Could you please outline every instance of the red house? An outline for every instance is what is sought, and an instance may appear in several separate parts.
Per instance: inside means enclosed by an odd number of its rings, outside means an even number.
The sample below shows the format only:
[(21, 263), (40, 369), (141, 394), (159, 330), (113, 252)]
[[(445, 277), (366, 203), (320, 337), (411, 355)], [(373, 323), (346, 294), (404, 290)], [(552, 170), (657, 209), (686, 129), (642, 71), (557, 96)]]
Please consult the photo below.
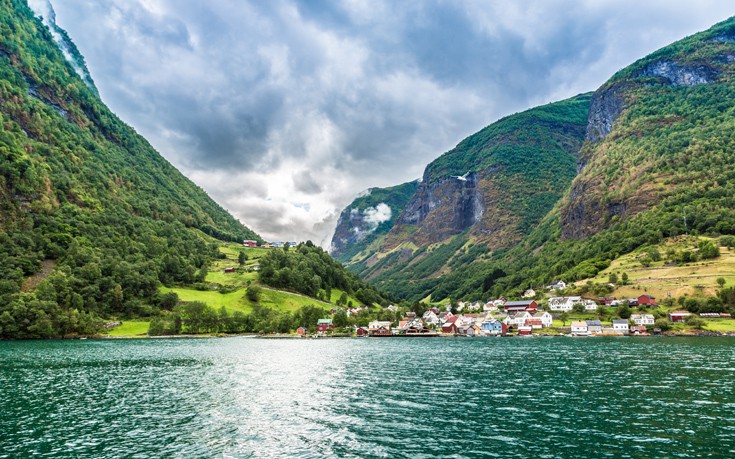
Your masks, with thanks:
[(257, 247), (257, 241), (251, 240), (244, 240), (243, 242), (243, 246), (246, 247)]
[(538, 310), (538, 304), (533, 300), (525, 300), (521, 301), (514, 301), (506, 302), (504, 306), (504, 310), (508, 313), (513, 313), (527, 311), (533, 314)]
[(369, 333), (367, 328), (365, 327), (358, 327), (356, 331), (356, 335), (361, 337), (364, 336), (368, 336)]
[(296, 331), (297, 334), (303, 336), (304, 334), (305, 336), (307, 332), (306, 328), (302, 327), (299, 327)]
[(442, 330), (441, 328), (442, 333), (447, 334), (458, 334), (458, 328), (456, 324), (457, 319), (458, 320), (459, 316), (451, 316), (442, 326)]
[(225, 268), (224, 272), (227, 273), (233, 273), (235, 272), (235, 268), (233, 267), (227, 267), (229, 268)]
[(334, 328), (332, 321), (332, 319), (319, 319), (317, 323), (317, 329), (316, 329), (318, 333), (324, 333), (328, 330)]
[(643, 294), (637, 298), (638, 302), (638, 305), (646, 305), (655, 306), (656, 304), (655, 297), (652, 296), (647, 294)]

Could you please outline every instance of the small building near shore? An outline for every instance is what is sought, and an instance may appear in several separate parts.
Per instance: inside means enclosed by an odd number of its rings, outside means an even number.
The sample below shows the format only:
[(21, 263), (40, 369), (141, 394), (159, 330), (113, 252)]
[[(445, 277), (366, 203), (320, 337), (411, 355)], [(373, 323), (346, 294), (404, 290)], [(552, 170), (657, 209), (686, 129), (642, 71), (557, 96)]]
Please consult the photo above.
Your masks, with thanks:
[(686, 319), (690, 317), (691, 315), (692, 314), (687, 311), (673, 311), (669, 313), (669, 318), (671, 322), (678, 323), (686, 321)]
[(589, 335), (588, 327), (586, 321), (575, 321), (571, 323), (571, 334), (573, 335), (580, 336)]
[(629, 331), (629, 324), (628, 320), (624, 319), (615, 319), (617, 320), (613, 320), (613, 330), (618, 333), (627, 334)]
[(655, 297), (652, 296), (647, 294), (643, 294), (637, 298), (637, 301), (638, 305), (643, 305), (654, 306), (656, 305), (656, 301)]

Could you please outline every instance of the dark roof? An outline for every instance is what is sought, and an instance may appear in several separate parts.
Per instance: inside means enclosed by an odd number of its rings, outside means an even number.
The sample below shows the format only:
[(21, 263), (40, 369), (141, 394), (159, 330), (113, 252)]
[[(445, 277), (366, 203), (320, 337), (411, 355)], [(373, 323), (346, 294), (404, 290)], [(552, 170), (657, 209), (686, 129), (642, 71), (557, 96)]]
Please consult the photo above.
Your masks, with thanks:
[(602, 325), (600, 320), (588, 320), (586, 321), (588, 326), (600, 326)]
[(639, 298), (642, 297), (646, 297), (650, 299), (654, 299), (656, 298), (648, 294), (642, 294), (644, 295), (640, 295)]
[(521, 300), (519, 301), (510, 301), (505, 303), (505, 306), (520, 306), (522, 305), (527, 306), (534, 302), (534, 300)]

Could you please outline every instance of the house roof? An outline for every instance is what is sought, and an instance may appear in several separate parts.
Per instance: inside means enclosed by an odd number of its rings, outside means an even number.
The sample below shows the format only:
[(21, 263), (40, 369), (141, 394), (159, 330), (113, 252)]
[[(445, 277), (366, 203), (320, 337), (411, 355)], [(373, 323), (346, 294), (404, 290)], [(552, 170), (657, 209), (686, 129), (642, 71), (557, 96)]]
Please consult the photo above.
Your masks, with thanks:
[(530, 300), (523, 300), (519, 301), (512, 301), (506, 302), (504, 306), (507, 308), (509, 307), (528, 306), (535, 302), (536, 301)]
[(587, 320), (587, 326), (597, 326), (601, 327), (602, 325), (600, 320)]
[(656, 298), (648, 294), (644, 294), (642, 295), (641, 295), (637, 298), (645, 297), (650, 299), (654, 299)]
[(628, 324), (628, 320), (622, 319), (615, 319), (617, 320), (613, 320), (613, 324), (616, 325), (626, 325)]
[(571, 325), (573, 327), (587, 327), (587, 323), (584, 321), (574, 321), (576, 322), (572, 322)]
[(333, 323), (332, 319), (318, 319), (317, 324), (317, 325), (326, 324), (328, 325)]

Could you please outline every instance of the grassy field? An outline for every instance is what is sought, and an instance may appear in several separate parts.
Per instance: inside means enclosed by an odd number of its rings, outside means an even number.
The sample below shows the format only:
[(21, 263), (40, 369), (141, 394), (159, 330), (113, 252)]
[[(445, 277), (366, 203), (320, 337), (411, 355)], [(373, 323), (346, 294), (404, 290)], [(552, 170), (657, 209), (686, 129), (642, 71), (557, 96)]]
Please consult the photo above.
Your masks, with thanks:
[[(205, 303), (216, 310), (223, 306), (230, 312), (239, 311), (247, 313), (252, 311), (253, 303), (245, 297), (246, 289), (242, 288), (233, 292), (222, 294), (215, 290), (204, 291), (182, 288), (171, 288), (161, 287), (163, 293), (172, 292), (176, 293), (181, 301), (191, 302), (196, 301)], [(325, 308), (331, 307), (331, 305), (315, 299), (287, 292), (273, 290), (262, 288), (261, 298), (258, 304), (280, 310), (293, 312), (307, 305), (316, 305)]]
[[(669, 296), (676, 298), (683, 295), (694, 296), (714, 296), (719, 288), (716, 281), (721, 277), (726, 280), (726, 285), (735, 285), (735, 253), (724, 247), (720, 247), (720, 257), (713, 259), (677, 265), (666, 265), (664, 260), (644, 266), (642, 262), (650, 246), (622, 256), (613, 261), (610, 266), (593, 278), (577, 282), (580, 286), (590, 280), (596, 283), (607, 283), (611, 273), (616, 273), (619, 279), (624, 272), (628, 274), (630, 285), (618, 286), (611, 295), (620, 298), (636, 297), (646, 292), (660, 300)], [(699, 241), (712, 238), (685, 236), (667, 239), (656, 247), (665, 258), (667, 250), (680, 250), (693, 247)]]
[(111, 330), (107, 335), (116, 337), (129, 336), (137, 336), (146, 335), (149, 328), (150, 322), (146, 321), (123, 321), (121, 325)]

